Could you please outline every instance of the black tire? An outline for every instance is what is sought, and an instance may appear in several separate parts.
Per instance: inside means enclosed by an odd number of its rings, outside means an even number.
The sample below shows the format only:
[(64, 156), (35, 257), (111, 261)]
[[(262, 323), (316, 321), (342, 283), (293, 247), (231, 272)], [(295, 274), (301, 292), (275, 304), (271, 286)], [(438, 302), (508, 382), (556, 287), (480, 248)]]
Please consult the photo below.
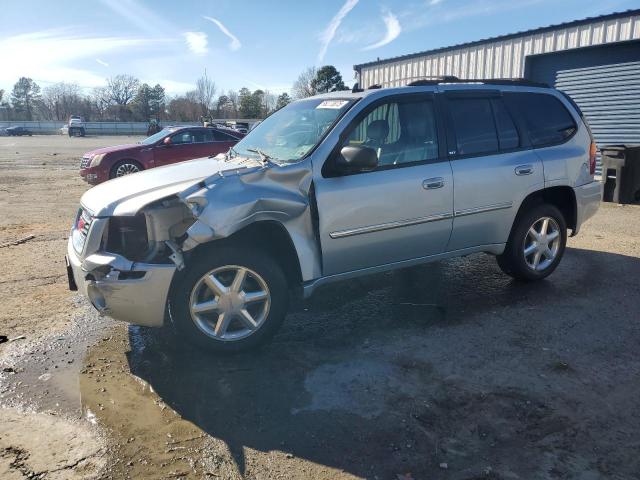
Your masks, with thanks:
[[(144, 169), (140, 163), (134, 160), (122, 160), (114, 164), (112, 168), (111, 167), (109, 178), (113, 179), (124, 175), (118, 175), (118, 169), (126, 165), (130, 165), (134, 167), (139, 171), (143, 171)], [(134, 171), (130, 173), (135, 173)]]
[[(196, 254), (188, 264), (183, 275), (177, 279), (173, 287), (170, 302), (171, 317), (176, 329), (181, 336), (194, 344), (211, 352), (225, 354), (243, 351), (255, 348), (269, 340), (276, 332), (286, 316), (289, 300), (289, 291), (286, 278), (280, 265), (268, 254), (256, 248), (219, 245)], [(226, 341), (214, 338), (203, 331), (192, 318), (190, 306), (192, 293), (201, 279), (208, 273), (224, 266), (240, 266), (258, 274), (265, 281), (270, 297), (270, 305), (265, 319), (258, 328), (244, 338)], [(214, 324), (217, 313), (213, 313)]]
[[(566, 246), (567, 234), (567, 228), (565, 218), (558, 208), (550, 204), (541, 204), (519, 214), (514, 225), (503, 254), (497, 256), (497, 262), (502, 271), (516, 279), (524, 281), (535, 281), (543, 279), (552, 273), (556, 269), (562, 258)], [(539, 270), (534, 270), (527, 261), (533, 256), (526, 257), (524, 251), (528, 237), (530, 228), (546, 217), (553, 219), (557, 225), (559, 233), (557, 251), (552, 261)], [(543, 257), (546, 263), (547, 258)]]

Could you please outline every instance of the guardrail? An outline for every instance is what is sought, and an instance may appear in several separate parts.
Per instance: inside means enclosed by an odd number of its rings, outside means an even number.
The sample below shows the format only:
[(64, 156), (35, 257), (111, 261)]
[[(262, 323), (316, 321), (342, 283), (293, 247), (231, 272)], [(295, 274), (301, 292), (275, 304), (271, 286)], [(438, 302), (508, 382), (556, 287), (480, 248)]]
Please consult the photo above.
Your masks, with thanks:
[[(87, 135), (145, 135), (149, 126), (148, 122), (85, 122), (83, 125)], [(0, 131), (7, 127), (18, 126), (24, 127), (36, 134), (61, 134), (61, 128), (67, 125), (67, 122), (59, 121), (0, 121)], [(211, 123), (238, 122), (245, 122), (252, 125), (258, 121), (254, 119), (214, 119)], [(161, 126), (176, 125), (199, 125), (198, 122), (161, 121)]]

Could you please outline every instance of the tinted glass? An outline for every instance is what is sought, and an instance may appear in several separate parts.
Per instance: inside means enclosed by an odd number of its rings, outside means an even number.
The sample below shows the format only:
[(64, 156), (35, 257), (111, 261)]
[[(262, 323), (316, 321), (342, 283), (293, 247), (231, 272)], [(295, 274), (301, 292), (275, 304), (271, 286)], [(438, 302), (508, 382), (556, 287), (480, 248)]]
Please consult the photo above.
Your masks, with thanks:
[(520, 146), (519, 135), (512, 118), (501, 100), (493, 99), (492, 103), (498, 135), (500, 150), (507, 150), (516, 148)]
[(457, 142), (457, 154), (462, 155), (485, 154), (499, 151), (498, 140), (493, 117), (490, 100), (488, 99), (469, 98), (467, 99), (451, 99), (449, 103), (451, 114), (453, 120)]
[(218, 130), (213, 130), (213, 134), (215, 141), (221, 141), (225, 142), (232, 141), (237, 141), (237, 139), (226, 133)]
[(184, 144), (193, 143), (193, 138), (192, 133), (194, 132), (186, 130), (188, 131), (182, 131), (171, 137), (171, 143), (174, 144)]
[(203, 130), (195, 130), (191, 132), (192, 136), (192, 139), (193, 143), (202, 143), (206, 142), (206, 130), (202, 129)]
[(211, 129), (208, 129), (204, 130), (204, 142), (205, 142), (209, 143), (214, 141), (214, 131)]
[(530, 93), (518, 93), (516, 94), (505, 94), (505, 98), (513, 108), (517, 109), (523, 116), (529, 137), (533, 146), (542, 146), (561, 142), (572, 136), (576, 129), (576, 125), (570, 114), (558, 99), (550, 95)]
[(411, 101), (392, 102), (383, 104), (371, 111), (355, 128), (350, 135), (345, 144), (367, 146), (377, 151), (379, 166), (387, 166), (432, 160), (438, 158), (438, 147), (435, 114), (432, 100), (416, 99)]

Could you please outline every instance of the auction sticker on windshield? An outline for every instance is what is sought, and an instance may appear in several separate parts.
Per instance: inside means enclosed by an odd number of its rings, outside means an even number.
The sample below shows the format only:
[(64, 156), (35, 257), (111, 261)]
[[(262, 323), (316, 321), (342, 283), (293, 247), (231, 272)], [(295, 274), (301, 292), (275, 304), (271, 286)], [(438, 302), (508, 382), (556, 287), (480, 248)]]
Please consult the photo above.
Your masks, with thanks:
[(325, 100), (316, 106), (316, 109), (340, 109), (342, 108), (349, 103), (347, 100)]

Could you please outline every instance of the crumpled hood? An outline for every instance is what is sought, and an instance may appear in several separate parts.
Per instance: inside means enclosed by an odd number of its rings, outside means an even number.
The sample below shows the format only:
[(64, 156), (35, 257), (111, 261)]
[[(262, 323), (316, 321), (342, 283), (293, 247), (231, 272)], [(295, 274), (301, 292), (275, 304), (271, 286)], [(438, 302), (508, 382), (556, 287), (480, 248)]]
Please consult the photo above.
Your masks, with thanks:
[(178, 193), (212, 175), (225, 170), (238, 170), (247, 166), (214, 158), (203, 158), (152, 169), (114, 179), (98, 185), (90, 189), (81, 197), (81, 205), (96, 217), (115, 216), (135, 216), (141, 208), (155, 201)]
[(111, 146), (95, 149), (85, 153), (85, 156), (93, 155), (110, 153), (123, 151), (130, 150), (138, 150), (143, 147), (147, 147), (149, 146), (138, 144), (125, 144), (121, 145)]

